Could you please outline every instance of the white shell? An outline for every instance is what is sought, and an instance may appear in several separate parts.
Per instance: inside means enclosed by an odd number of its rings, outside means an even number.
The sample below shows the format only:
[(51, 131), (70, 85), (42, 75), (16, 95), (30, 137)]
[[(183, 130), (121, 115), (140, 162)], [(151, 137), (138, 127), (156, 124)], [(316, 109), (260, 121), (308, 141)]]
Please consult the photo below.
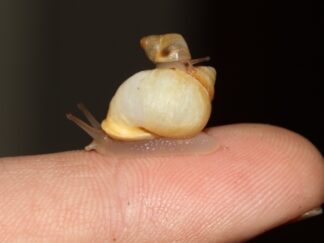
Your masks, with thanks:
[[(102, 123), (102, 129), (110, 136), (116, 139), (127, 140), (137, 140), (155, 137), (156, 136), (160, 137), (179, 138), (191, 137), (199, 133), (206, 125), (210, 116), (211, 110), (211, 95), (200, 81), (191, 75), (184, 71), (176, 69), (154, 69), (139, 72), (127, 79), (118, 89), (110, 104), (107, 117)], [(203, 67), (198, 72), (204, 79), (212, 80), (208, 85), (214, 86), (215, 74), (215, 70), (211, 67)], [(208, 76), (213, 76), (211, 79)]]

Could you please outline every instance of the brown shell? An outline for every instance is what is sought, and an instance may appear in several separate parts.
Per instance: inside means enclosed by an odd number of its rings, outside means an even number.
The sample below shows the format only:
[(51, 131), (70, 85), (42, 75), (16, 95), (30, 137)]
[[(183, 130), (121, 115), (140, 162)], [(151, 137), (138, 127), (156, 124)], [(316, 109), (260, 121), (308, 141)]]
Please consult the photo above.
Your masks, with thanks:
[(149, 59), (154, 63), (160, 63), (180, 61), (185, 61), (191, 59), (191, 55), (186, 42), (181, 34), (169, 33), (171, 34), (157, 35), (153, 35), (147, 36), (142, 38), (140, 42), (141, 46), (144, 50)]

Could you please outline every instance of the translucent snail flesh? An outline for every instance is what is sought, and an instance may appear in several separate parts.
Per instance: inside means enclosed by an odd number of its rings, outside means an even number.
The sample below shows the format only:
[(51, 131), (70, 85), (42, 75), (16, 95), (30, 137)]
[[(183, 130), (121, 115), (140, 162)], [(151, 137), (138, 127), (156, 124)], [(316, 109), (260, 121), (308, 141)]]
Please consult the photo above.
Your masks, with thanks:
[(113, 154), (121, 156), (146, 155), (204, 154), (214, 151), (217, 147), (216, 141), (211, 137), (202, 131), (206, 125), (211, 113), (211, 101), (213, 99), (216, 74), (214, 67), (204, 66), (195, 67), (194, 64), (209, 60), (209, 58), (192, 59), (187, 44), (180, 34), (167, 34), (163, 35), (153, 35), (142, 38), (141, 45), (150, 60), (156, 64), (156, 68), (139, 72), (130, 77), (119, 87), (110, 103), (107, 116), (101, 124), (92, 115), (83, 105), (79, 105), (79, 109), (83, 112), (92, 126), (87, 124), (71, 114), (66, 116), (83, 129), (94, 139), (92, 143), (86, 147), (86, 150), (96, 150), (103, 154)]

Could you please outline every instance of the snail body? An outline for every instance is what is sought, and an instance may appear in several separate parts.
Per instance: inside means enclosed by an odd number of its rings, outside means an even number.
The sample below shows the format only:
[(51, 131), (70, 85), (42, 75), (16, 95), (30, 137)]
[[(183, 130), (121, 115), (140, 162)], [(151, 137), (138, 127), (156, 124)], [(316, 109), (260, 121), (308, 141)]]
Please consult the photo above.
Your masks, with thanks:
[(90, 150), (95, 149), (102, 153), (116, 153), (127, 150), (128, 156), (137, 151), (154, 152), (158, 154), (187, 153), (191, 152), (198, 153), (215, 148), (215, 141), (206, 134), (201, 133), (208, 121), (211, 113), (211, 101), (214, 95), (214, 88), (216, 73), (214, 67), (204, 66), (194, 66), (197, 62), (206, 61), (206, 58), (192, 60), (187, 44), (180, 34), (166, 34), (164, 35), (154, 35), (142, 38), (141, 45), (151, 61), (156, 64), (156, 69), (140, 71), (126, 80), (118, 89), (110, 102), (106, 118), (99, 124), (84, 106), (78, 106), (85, 114), (92, 126), (92, 127), (70, 114), (68, 117), (86, 131), (95, 140), (85, 149)]

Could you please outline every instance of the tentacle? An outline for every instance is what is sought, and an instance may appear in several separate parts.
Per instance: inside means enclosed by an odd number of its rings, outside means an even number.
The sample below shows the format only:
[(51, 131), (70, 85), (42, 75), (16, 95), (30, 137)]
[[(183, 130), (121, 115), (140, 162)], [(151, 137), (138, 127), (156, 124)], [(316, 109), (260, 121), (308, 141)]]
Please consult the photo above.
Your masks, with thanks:
[(103, 130), (92, 127), (77, 117), (70, 113), (69, 113), (65, 115), (67, 116), (66, 117), (77, 125), (81, 128), (90, 136), (95, 140), (102, 140), (106, 136)]
[(188, 61), (191, 65), (194, 65), (199, 63), (206, 62), (210, 60), (210, 57), (208, 56), (204, 57), (195, 59), (192, 59)]
[(82, 112), (93, 127), (99, 129), (101, 128), (100, 122), (98, 122), (94, 116), (92, 114), (86, 107), (83, 103), (79, 103), (77, 106), (81, 112)]

